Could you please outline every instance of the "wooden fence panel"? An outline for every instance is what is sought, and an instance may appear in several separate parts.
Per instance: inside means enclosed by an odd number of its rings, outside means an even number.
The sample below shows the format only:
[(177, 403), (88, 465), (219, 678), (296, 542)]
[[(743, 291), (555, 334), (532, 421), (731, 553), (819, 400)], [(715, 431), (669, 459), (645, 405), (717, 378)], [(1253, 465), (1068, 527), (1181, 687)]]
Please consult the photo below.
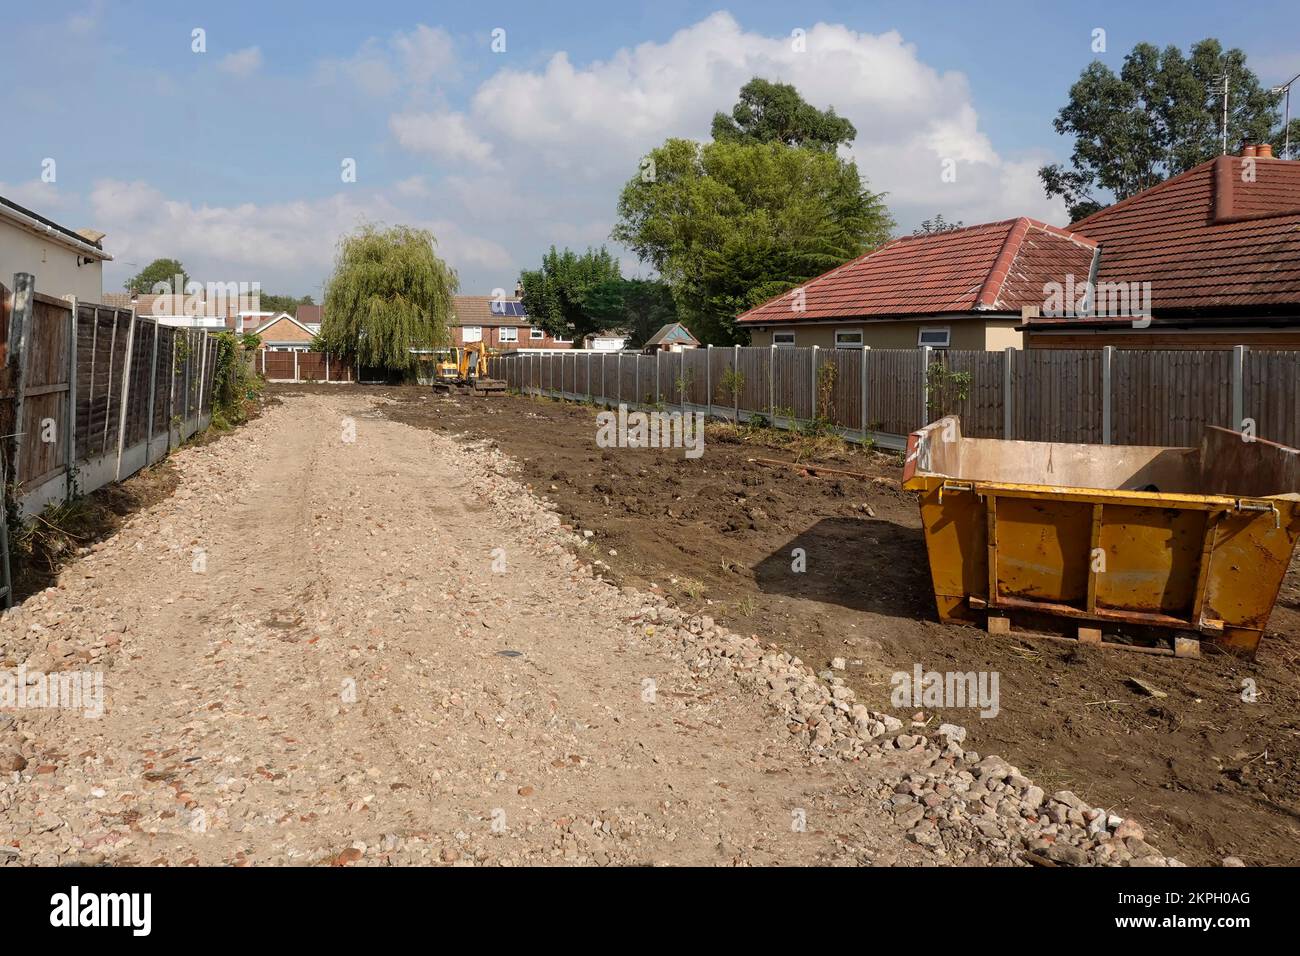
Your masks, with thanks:
[(709, 380), (710, 350), (706, 348), (689, 349), (682, 353), (684, 364), (684, 371), (686, 390), (686, 403), (703, 407), (709, 403)]
[(131, 370), (126, 409), (125, 444), (129, 449), (147, 438), (150, 386), (149, 373), (157, 327), (155, 322), (137, 317), (131, 348)]
[(1036, 441), (1098, 443), (1102, 441), (1101, 350), (1022, 350), (1016, 354), (1013, 364), (1013, 439)]
[(69, 394), (68, 364), (70, 304), (37, 293), (33, 298), (30, 327), (26, 336), (27, 355), (24, 362), (22, 420), (16, 423), (19, 436), (18, 474), (26, 487), (34, 487), (57, 475), (64, 469), (66, 445), (63, 434), (66, 421)]
[(1004, 438), (1004, 385), (1005, 353), (996, 351), (956, 350), (943, 350), (932, 353), (932, 360), (936, 358), (944, 363), (951, 373), (969, 373), (971, 378), (967, 398), (956, 402), (953, 411), (960, 416), (962, 434), (968, 437)]
[(1231, 426), (1231, 397), (1232, 353), (1220, 351), (1172, 351), (1115, 350), (1112, 358), (1111, 381), (1113, 442), (1118, 444), (1198, 446), (1206, 425)]
[[(818, 388), (819, 415), (825, 417), (833, 424), (844, 429), (859, 429), (861, 425), (861, 372), (863, 360), (863, 349), (829, 349), (821, 352), (819, 362), (821, 369)], [(824, 400), (827, 404), (826, 409), (820, 407)]]
[(921, 369), (922, 353), (916, 349), (873, 350), (867, 351), (868, 377), (868, 429), (895, 435), (906, 435), (922, 425), (922, 382)]
[(1256, 436), (1300, 448), (1300, 351), (1247, 351), (1243, 363), (1243, 417), (1253, 420)]
[(739, 390), (740, 410), (767, 414), (768, 405), (770, 366), (770, 348), (740, 347), (739, 352), (738, 368), (742, 378)]

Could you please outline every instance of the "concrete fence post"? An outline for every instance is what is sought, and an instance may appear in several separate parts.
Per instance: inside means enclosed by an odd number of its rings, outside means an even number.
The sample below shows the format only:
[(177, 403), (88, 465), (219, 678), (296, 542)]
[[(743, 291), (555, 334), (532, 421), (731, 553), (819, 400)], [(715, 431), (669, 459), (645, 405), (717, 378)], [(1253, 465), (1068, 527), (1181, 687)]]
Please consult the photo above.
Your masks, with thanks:
[(660, 400), (661, 364), (662, 349), (657, 348), (655, 353), (656, 357), (655, 380), (655, 404), (658, 405)]
[(1015, 347), (1006, 347), (1004, 351), (1003, 388), (1003, 439), (1009, 439), (1013, 438), (1013, 374), (1014, 356), (1016, 351)]
[(125, 447), (129, 400), (133, 361), (133, 347), (137, 318), (136, 311), (132, 308), (129, 321), (124, 356), (120, 400), (117, 445), (117, 460), (114, 473), (118, 481), (122, 480), (121, 467)]
[(711, 380), (712, 358), (712, 353), (713, 345), (709, 343), (706, 347), (706, 387), (707, 417), (712, 417), (713, 413), (712, 384)]
[(299, 350), (295, 348), (292, 351), (294, 362), (294, 380), (296, 384), (300, 380), (299, 361)]
[(152, 462), (152, 448), (155, 431), (154, 421), (155, 415), (157, 367), (160, 325), (154, 318), (150, 367), (150, 378), (147, 408), (147, 419), (145, 459), (146, 466)]
[(21, 455), (25, 430), (24, 415), (24, 400), (28, 344), (30, 340), (34, 306), (35, 280), (32, 274), (19, 272), (14, 275), (13, 303), (10, 318), (8, 348), (8, 363), (11, 369), (10, 380), (13, 391), (13, 433), (10, 437), (10, 472), (6, 477), (7, 482), (17, 487), (26, 476), (21, 471)]
[(686, 357), (687, 351), (684, 347), (679, 354), (680, 358), (680, 373), (678, 382), (680, 395), (680, 403), (683, 414), (686, 412)]
[(1239, 432), (1243, 430), (1245, 416), (1244, 367), (1245, 357), (1249, 347), (1242, 345), (1233, 347), (1232, 364), (1232, 411), (1233, 429)]
[(767, 359), (768, 364), (770, 424), (772, 428), (777, 428), (776, 405), (775, 370), (777, 351), (777, 345), (773, 342), (769, 347)]
[(817, 420), (819, 356), (819, 346), (813, 345), (811, 349), (812, 376), (811, 381), (811, 413), (810, 420), (814, 421)]
[(928, 370), (930, 366), (932, 347), (927, 345), (920, 348), (921, 358), (921, 428), (930, 423), (930, 401), (928, 375)]
[(71, 300), (71, 308), (69, 328), (67, 407), (64, 426), (65, 484), (65, 501), (71, 501), (75, 495), (76, 455), (77, 366), (78, 303), (75, 295)]
[(1113, 438), (1112, 375), (1112, 364), (1115, 350), (1113, 346), (1106, 346), (1102, 348), (1101, 363), (1102, 387), (1102, 443), (1106, 445), (1112, 444)]
[(733, 422), (739, 424), (739, 389), (735, 386), (738, 381), (739, 370), (740, 347), (738, 344), (733, 347), (733, 394), (734, 401), (733, 416)]
[(866, 444), (868, 437), (869, 418), (868, 413), (868, 362), (870, 347), (864, 345), (861, 351), (860, 389), (861, 425), (862, 444)]

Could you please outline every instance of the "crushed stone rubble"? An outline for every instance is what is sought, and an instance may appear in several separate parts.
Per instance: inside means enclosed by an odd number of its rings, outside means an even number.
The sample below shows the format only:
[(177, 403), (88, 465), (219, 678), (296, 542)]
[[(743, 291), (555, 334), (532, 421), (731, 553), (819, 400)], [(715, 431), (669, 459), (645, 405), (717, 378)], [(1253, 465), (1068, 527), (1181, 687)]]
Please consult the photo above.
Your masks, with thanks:
[[(550, 816), (525, 809), (559, 781), (587, 772), (662, 774), (666, 765), (700, 763), (700, 753), (671, 756), (649, 723), (608, 767), (582, 748), (580, 732), (604, 720), (561, 721), (546, 676), (507, 676), (496, 686), (470, 686), (457, 669), (504, 652), (478, 649), (486, 632), (515, 635), (513, 645), (548, 626), (548, 601), (561, 602), (574, 641), (611, 643), (603, 651), (575, 648), (574, 661), (611, 661), (661, 662), (668, 685), (691, 689), (666, 698), (674, 722), (719, 734), (740, 723), (760, 762), (860, 770), (848, 792), (823, 784), (816, 813), (857, 813), (883, 832), (874, 844), (800, 862), (1180, 866), (1146, 842), (1141, 826), (1064, 791), (1049, 794), (1004, 759), (964, 749), (964, 727), (915, 728), (860, 701), (833, 667), (820, 673), (779, 648), (604, 577), (589, 536), (571, 527), (519, 477), (516, 464), (494, 446), (398, 426), (373, 413), (383, 399), (341, 393), (338, 398), (290, 398), (229, 436), (173, 454), (182, 483), (171, 497), (130, 517), (114, 537), (81, 550), (58, 582), (0, 617), (0, 668), (29, 675), (101, 670), (107, 715), (139, 707), (146, 690), (129, 677), (156, 650), (149, 645), (199, 594), (180, 569), (211, 543), (275, 532), (231, 517), (239, 505), (275, 487), (266, 452), (291, 429), (336, 412), (375, 416), (359, 426), (397, 430), (387, 448), (412, 456), (395, 464), (376, 458), (362, 468), (395, 509), (406, 493), (390, 476), (435, 453), (466, 502), (490, 503), (490, 512), (464, 516), (462, 528), (482, 528), (537, 557), (516, 593), (494, 595), (474, 562), (449, 558), (417, 584), (395, 569), (427, 559), (428, 541), (386, 541), (378, 506), (365, 503), (341, 472), (316, 500), (290, 496), (314, 573), (267, 577), (265, 588), (294, 588), (300, 603), (265, 605), (255, 567), (219, 580), (229, 591), (220, 612), (198, 612), (190, 640), (197, 659), (176, 663), (149, 723), (134, 722), (140, 740), (110, 739), (109, 724), (51, 710), (0, 710), (0, 865), (186, 862), (364, 865), (679, 862), (670, 852), (692, 828), (715, 827), (722, 862), (784, 862), (777, 829), (741, 839), (738, 826), (689, 800), (653, 815), (632, 803), (597, 802)], [(511, 808), (511, 848), (494, 843), (491, 806), (474, 813), (426, 810), (429, 800), (453, 801), (487, 790)], [(352, 711), (326, 701), (292, 701), (304, 680), (334, 681), (353, 673), (369, 695)], [(425, 652), (389, 633), (418, 619), (437, 620), (460, 639), (455, 649)], [(391, 563), (378, 580), (385, 600), (358, 603), (340, 596), (369, 560)], [(142, 606), (118, 600), (118, 575), (152, 562), (156, 589)], [(258, 752), (238, 750), (249, 727), (257, 727)], [(356, 537), (362, 542), (338, 568), (329, 563)], [(334, 467), (306, 444), (299, 450), (327, 472)], [(220, 839), (196, 843), (196, 820)], [(614, 623), (577, 635), (582, 619)], [(336, 727), (322, 740), (309, 739), (316, 724)], [(293, 654), (311, 654), (310, 663), (279, 664)], [(494, 739), (511, 749), (508, 757), (491, 753)], [(365, 750), (392, 754), (389, 766)], [(309, 835), (285, 835), (290, 821)]]

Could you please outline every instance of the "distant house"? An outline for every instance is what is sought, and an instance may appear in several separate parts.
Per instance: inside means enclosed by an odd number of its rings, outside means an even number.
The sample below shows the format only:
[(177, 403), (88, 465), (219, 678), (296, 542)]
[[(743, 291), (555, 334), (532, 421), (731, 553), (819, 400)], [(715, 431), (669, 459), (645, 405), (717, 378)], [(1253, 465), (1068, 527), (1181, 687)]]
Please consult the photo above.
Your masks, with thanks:
[(1220, 156), (1072, 224), (1071, 229), (1096, 244), (1092, 307), (1056, 315), (1030, 314), (1022, 325), (1029, 348), (1079, 348), (1224, 349), (1239, 345), (1269, 349), (1300, 349), (1300, 161), (1275, 159), (1267, 146), (1246, 146), (1240, 156)]
[(31, 273), (35, 278), (35, 291), (57, 297), (73, 296), (88, 302), (101, 303), (103, 294), (102, 263), (113, 259), (102, 247), (104, 233), (89, 229), (74, 231), (8, 199), (0, 196), (0, 280), (9, 285), (15, 272)]
[(495, 350), (540, 349), (570, 349), (574, 346), (571, 338), (555, 338), (540, 326), (533, 325), (519, 297), (469, 296), (454, 296), (451, 330), (454, 345), (481, 342)]
[(289, 351), (308, 351), (319, 330), (318, 324), (315, 331), (297, 318), (285, 312), (269, 314), (259, 326), (244, 331), (259, 335), (261, 342), (260, 347), (272, 352)]
[(736, 325), (750, 331), (751, 345), (838, 348), (910, 348), (921, 347), (988, 350), (1022, 346), (1021, 318), (1025, 307), (1039, 307), (1044, 300), (1044, 286), (1068, 272), (1087, 279), (1096, 246), (1094, 239), (1028, 218), (1017, 218), (938, 233), (903, 237), (817, 277), (738, 316)]
[(646, 342), (643, 351), (648, 354), (658, 351), (680, 352), (689, 349), (699, 348), (700, 343), (682, 323), (677, 322), (664, 325)]
[(315, 304), (301, 304), (296, 307), (295, 316), (296, 321), (314, 334), (319, 334), (322, 323), (322, 306)]
[(622, 351), (625, 347), (629, 336), (627, 332), (616, 330), (606, 330), (589, 334), (583, 338), (583, 349), (606, 352), (615, 352)]

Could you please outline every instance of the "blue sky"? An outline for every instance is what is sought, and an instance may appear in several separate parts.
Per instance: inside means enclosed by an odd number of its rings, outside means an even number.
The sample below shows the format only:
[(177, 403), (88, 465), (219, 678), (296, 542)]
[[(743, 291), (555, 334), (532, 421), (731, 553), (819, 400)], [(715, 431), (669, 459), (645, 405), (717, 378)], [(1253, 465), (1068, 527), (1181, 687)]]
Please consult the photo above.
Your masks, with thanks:
[[(1106, 30), (1104, 61), (1113, 66), (1139, 40), (1183, 46), (1210, 35), (1243, 49), (1264, 83), (1281, 82), (1300, 70), (1300, 38), (1293, 5), (1277, 3), (784, 3), (702, 4), (665, 0), (639, 7), (603, 2), (493, 4), (232, 2), (182, 4), (85, 0), (10, 8), (0, 40), (0, 108), (10, 134), (0, 158), (0, 193), (68, 225), (100, 228), (116, 261), (106, 270), (106, 291), (156, 256), (175, 255), (201, 280), (261, 282), (268, 291), (321, 294), (338, 236), (364, 219), (432, 228), (467, 293), (512, 286), (520, 268), (533, 266), (550, 243), (579, 247), (606, 242), (619, 186), (636, 171), (638, 156), (670, 135), (706, 138), (713, 110), (730, 108), (740, 85), (755, 73), (792, 82), (817, 106), (833, 105), (859, 128), (851, 152), (872, 187), (884, 190), (902, 232), (937, 212), (970, 223), (1025, 214), (1064, 224), (1064, 209), (1041, 195), (1034, 170), (1069, 153), (1050, 123), (1078, 72), (1092, 59), (1092, 30)], [(492, 51), (492, 30), (505, 30), (505, 52)], [(55, 182), (40, 179), (46, 159), (54, 159)], [(356, 182), (341, 180), (347, 159), (355, 160)], [(950, 159), (957, 182), (942, 180), (939, 169)], [(193, 51), (195, 28), (204, 30), (205, 52)], [(625, 254), (625, 273), (644, 271)], [(805, 30), (802, 50), (791, 36)]]

